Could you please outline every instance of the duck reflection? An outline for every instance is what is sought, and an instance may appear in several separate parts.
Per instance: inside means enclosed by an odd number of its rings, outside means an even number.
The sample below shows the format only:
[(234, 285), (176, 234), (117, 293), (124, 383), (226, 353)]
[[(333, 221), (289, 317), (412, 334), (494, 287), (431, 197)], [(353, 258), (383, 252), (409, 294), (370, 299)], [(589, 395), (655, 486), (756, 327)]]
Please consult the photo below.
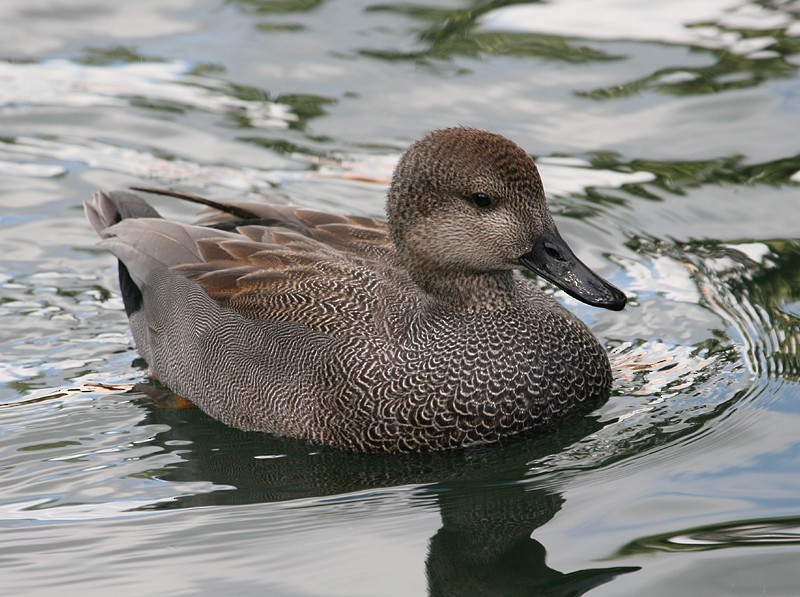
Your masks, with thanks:
[(530, 536), (533, 531), (550, 520), (559, 510), (563, 500), (557, 493), (541, 488), (531, 488), (516, 483), (505, 487), (454, 490), (440, 493), (439, 503), (443, 524), (431, 540), (426, 565), (430, 595), (434, 597), (445, 596), (461, 597), (498, 596), (579, 596), (621, 574), (636, 571), (638, 567), (616, 567), (588, 569), (565, 573), (550, 568), (546, 563), (546, 548)]
[(156, 435), (153, 443), (167, 452), (179, 453), (182, 460), (157, 473), (160, 478), (174, 482), (207, 481), (227, 488), (183, 497), (149, 507), (163, 509), (270, 502), (325, 496), (411, 484), (425, 484), (414, 494), (413, 501), (428, 507), (434, 503), (441, 513), (442, 525), (430, 540), (426, 566), (430, 596), (482, 596), (581, 595), (623, 573), (635, 571), (637, 567), (608, 567), (564, 573), (546, 566), (546, 548), (530, 536), (535, 529), (549, 521), (559, 510), (564, 500), (554, 489), (523, 481), (531, 461), (556, 452), (595, 430), (598, 426), (587, 418), (546, 438), (439, 453), (389, 456), (353, 453), (313, 447), (304, 442), (228, 428), (194, 408), (176, 408), (175, 397), (156, 383), (137, 385), (136, 390), (148, 396), (142, 401), (148, 412), (141, 425), (164, 424), (169, 429)]

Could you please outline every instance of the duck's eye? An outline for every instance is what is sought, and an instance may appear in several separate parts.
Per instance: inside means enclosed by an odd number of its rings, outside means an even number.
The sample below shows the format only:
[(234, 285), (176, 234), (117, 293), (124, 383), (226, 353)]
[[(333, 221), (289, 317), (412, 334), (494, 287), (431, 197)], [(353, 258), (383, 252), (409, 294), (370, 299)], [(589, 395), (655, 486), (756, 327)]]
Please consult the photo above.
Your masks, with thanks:
[(495, 205), (496, 201), (494, 197), (485, 193), (481, 192), (477, 192), (470, 195), (470, 199), (474, 205), (478, 207), (483, 209), (491, 207)]

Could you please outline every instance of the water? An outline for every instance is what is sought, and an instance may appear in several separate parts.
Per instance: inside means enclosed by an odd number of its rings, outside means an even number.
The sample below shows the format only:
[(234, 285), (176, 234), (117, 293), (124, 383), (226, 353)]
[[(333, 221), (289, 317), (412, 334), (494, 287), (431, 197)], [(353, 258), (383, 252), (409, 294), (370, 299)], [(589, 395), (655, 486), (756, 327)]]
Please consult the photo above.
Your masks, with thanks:
[[(87, 0), (78, 7), (49, 0), (6, 0), (0, 8), (0, 393), (0, 579), (9, 595), (42, 595), (61, 590), (89, 595), (125, 594), (356, 595), (797, 595), (800, 548), (800, 347), (800, 100), (800, 3), (723, 0), (645, 4), (621, 0), (556, 0), (546, 4), (446, 1), (423, 4), (252, 0), (115, 3)], [(177, 408), (135, 362), (110, 256), (99, 250), (79, 205), (93, 190), (147, 183), (235, 199), (262, 197), (341, 212), (381, 216), (387, 179), (402, 148), (428, 130), (457, 123), (487, 128), (512, 137), (536, 157), (561, 231), (582, 258), (632, 297), (623, 313), (600, 312), (557, 295), (590, 325), (612, 354), (618, 384), (610, 401), (590, 416), (547, 437), (443, 454), (391, 457), (348, 454), (226, 428), (196, 410)], [(193, 208), (165, 200), (158, 208), (175, 217), (192, 217)]]

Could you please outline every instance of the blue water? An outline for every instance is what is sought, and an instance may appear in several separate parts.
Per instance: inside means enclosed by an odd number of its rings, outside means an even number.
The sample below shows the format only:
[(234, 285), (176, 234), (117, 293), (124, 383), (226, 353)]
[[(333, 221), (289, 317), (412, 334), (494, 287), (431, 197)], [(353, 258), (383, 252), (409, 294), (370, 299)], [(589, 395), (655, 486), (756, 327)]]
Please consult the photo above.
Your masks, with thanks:
[[(178, 0), (117, 3), (87, 0), (78, 6), (46, 0), (6, 0), (0, 7), (0, 522), (0, 582), (9, 595), (81, 594), (302, 595), (800, 595), (800, 407), (800, 11), (796, 2), (567, 0), (538, 3), (444, 1), (407, 4), (289, 0)], [(554, 294), (586, 321), (610, 352), (617, 380), (611, 400), (589, 416), (545, 437), (449, 453), (394, 457), (342, 453), (295, 441), (235, 431), (169, 399), (137, 361), (118, 291), (114, 259), (99, 249), (79, 206), (97, 187), (164, 186), (220, 198), (276, 201), (380, 217), (391, 167), (406, 145), (429, 130), (456, 124), (487, 128), (514, 139), (537, 159), (560, 231), (585, 262), (632, 297), (623, 313), (602, 312)], [(163, 199), (158, 208), (171, 217), (192, 219), (195, 208)]]

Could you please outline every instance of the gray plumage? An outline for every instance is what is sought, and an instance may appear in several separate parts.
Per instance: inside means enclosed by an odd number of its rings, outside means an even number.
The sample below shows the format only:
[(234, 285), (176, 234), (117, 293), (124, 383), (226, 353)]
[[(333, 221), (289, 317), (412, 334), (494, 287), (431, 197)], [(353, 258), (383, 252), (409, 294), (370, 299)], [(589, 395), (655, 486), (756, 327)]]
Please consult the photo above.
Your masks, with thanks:
[(338, 216), (307, 209), (249, 203), (215, 204), (219, 211), (198, 226), (166, 221), (139, 196), (126, 192), (97, 193), (85, 210), (103, 245), (118, 257), (123, 295), (137, 348), (157, 378), (217, 419), (237, 428), (270, 432), (339, 447), (369, 451), (402, 452), (443, 449), (493, 441), (576, 417), (607, 396), (612, 380), (606, 352), (583, 323), (514, 270), (524, 264), (582, 300), (605, 308), (622, 309), (624, 294), (588, 270), (564, 245), (547, 210), (540, 177), (532, 160), (520, 147), (498, 135), (466, 127), (435, 131), (410, 147), (396, 168), (387, 198), (388, 223), (357, 216)]

